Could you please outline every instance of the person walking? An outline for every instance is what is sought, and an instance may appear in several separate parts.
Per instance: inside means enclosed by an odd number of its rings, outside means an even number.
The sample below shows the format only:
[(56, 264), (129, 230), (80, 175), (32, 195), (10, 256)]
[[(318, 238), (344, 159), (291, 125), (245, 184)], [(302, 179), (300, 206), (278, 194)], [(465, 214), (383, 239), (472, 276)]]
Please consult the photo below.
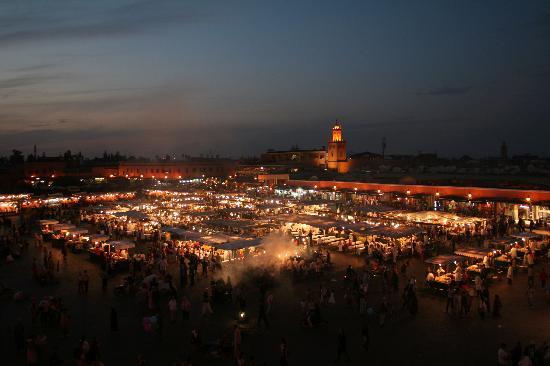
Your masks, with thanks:
[(513, 275), (513, 267), (511, 263), (509, 264), (507, 271), (507, 281), (508, 285), (512, 285)]
[(101, 276), (102, 287), (102, 291), (105, 293), (107, 290), (108, 280), (109, 276), (106, 270), (104, 271), (102, 271)]
[(190, 313), (191, 309), (191, 304), (188, 298), (184, 295), (181, 300), (180, 303), (180, 309), (182, 313), (182, 319), (185, 324), (185, 321), (189, 320)]
[(540, 285), (541, 283), (541, 288), (544, 290), (546, 287), (547, 278), (547, 274), (544, 267), (543, 267), (540, 272), (539, 275)]
[(208, 290), (205, 290), (203, 293), (202, 313), (203, 316), (213, 314), (213, 310), (212, 309), (209, 297)]
[(84, 270), (82, 278), (83, 284), (83, 288), (84, 294), (88, 294), (89, 286), (89, 276), (87, 270)]
[(241, 331), (240, 327), (236, 324), (235, 326), (234, 324), (233, 339), (233, 345), (234, 357), (237, 358), (241, 351), (242, 339)]
[(263, 321), (264, 324), (267, 329), (269, 329), (269, 323), (266, 312), (265, 301), (263, 296), (262, 296), (259, 303), (259, 311), (257, 323), (257, 326), (260, 326), (260, 323)]
[(499, 317), (501, 316), (500, 312), (502, 307), (502, 303), (498, 294), (495, 294), (493, 304), (493, 308), (492, 306), (493, 312), (493, 317)]
[(530, 285), (529, 285), (526, 292), (528, 304), (531, 307), (535, 306), (534, 305), (533, 298), (534, 300), (534, 287)]
[(345, 356), (347, 362), (351, 361), (350, 357), (347, 351), (347, 341), (345, 333), (343, 329), (344, 328), (340, 328), (337, 338), (337, 355), (335, 361), (335, 363), (339, 363), (340, 360), (342, 356)]
[(362, 339), (362, 346), (366, 352), (368, 350), (370, 341), (369, 329), (367, 321), (364, 321), (362, 327), (361, 333)]

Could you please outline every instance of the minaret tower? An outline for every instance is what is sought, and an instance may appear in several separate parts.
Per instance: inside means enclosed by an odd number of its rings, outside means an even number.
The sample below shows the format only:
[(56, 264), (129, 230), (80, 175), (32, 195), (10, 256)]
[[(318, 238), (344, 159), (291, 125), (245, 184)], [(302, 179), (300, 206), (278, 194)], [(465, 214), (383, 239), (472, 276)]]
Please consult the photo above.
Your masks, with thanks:
[(343, 138), (342, 133), (342, 129), (339, 121), (337, 119), (332, 129), (332, 135), (330, 140), (328, 143), (327, 160), (327, 168), (329, 169), (338, 171), (340, 173), (347, 173), (349, 169), (349, 164), (347, 159), (346, 142)]

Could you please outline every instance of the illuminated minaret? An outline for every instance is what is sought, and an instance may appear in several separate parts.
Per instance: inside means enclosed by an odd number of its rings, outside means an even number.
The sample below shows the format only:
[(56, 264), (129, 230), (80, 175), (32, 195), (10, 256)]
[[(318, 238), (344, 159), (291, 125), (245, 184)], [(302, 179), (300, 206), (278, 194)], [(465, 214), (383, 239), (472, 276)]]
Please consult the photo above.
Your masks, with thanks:
[(341, 125), (337, 119), (332, 129), (332, 135), (331, 139), (328, 143), (327, 160), (327, 168), (332, 170), (336, 170), (340, 173), (347, 173), (349, 169), (347, 157), (346, 146), (346, 142), (343, 138)]

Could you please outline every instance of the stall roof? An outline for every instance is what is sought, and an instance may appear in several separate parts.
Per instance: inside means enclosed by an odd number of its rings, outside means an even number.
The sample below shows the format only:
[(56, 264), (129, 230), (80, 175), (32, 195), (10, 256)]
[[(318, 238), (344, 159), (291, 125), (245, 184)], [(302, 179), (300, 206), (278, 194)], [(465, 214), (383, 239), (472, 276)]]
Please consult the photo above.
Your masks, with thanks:
[(212, 216), (216, 214), (214, 211), (202, 211), (200, 212), (187, 212), (181, 215), (187, 216), (204, 217)]
[(401, 225), (397, 227), (389, 226), (380, 226), (374, 227), (366, 231), (368, 235), (372, 235), (383, 236), (391, 238), (401, 238), (419, 234), (425, 231), (420, 228), (412, 226), (405, 226)]
[(538, 229), (536, 229), (532, 231), (535, 233), (543, 236), (550, 236), (550, 230)]
[(227, 235), (220, 233), (216, 233), (211, 235), (203, 236), (199, 239), (197, 240), (203, 243), (211, 245), (214, 244), (220, 244), (228, 242), (232, 240), (235, 240), (239, 237), (235, 237)]
[(88, 233), (88, 229), (80, 227), (75, 227), (67, 229), (67, 232), (71, 234), (84, 234)]
[(492, 240), (491, 240), (490, 244), (495, 245), (509, 245), (513, 244), (517, 242), (517, 238), (507, 237), (503, 237), (501, 238), (496, 238)]
[(431, 264), (440, 265), (456, 262), (460, 262), (464, 260), (462, 257), (453, 255), (441, 255), (435, 257), (429, 258), (425, 260), (425, 263)]
[(272, 203), (264, 203), (256, 205), (256, 209), (262, 210), (266, 210), (271, 209), (281, 208), (286, 207), (282, 204)]
[(175, 227), (163, 227), (162, 231), (171, 233), (187, 239), (197, 239), (201, 238), (201, 234), (197, 232)]
[(54, 229), (52, 230), (67, 230), (73, 228), (77, 227), (76, 226), (72, 224), (62, 223), (57, 223), (59, 224), (54, 224), (52, 228)]
[(465, 249), (456, 250), (455, 253), (457, 255), (471, 258), (482, 259), (488, 254), (494, 250), (483, 248), (463, 248)]
[(532, 239), (541, 238), (541, 235), (536, 233), (530, 232), (518, 232), (520, 233), (511, 234), (510, 236), (514, 238), (525, 239)]
[(299, 204), (305, 206), (326, 205), (331, 204), (336, 204), (341, 203), (341, 202), (329, 200), (312, 200), (310, 201), (299, 201)]
[(109, 240), (109, 236), (104, 234), (91, 234), (93, 235), (89, 235), (88, 237), (90, 241), (100, 242), (104, 242)]
[(228, 250), (235, 250), (253, 247), (260, 245), (262, 241), (260, 238), (253, 238), (251, 239), (240, 239), (224, 243), (216, 246), (217, 249)]
[(109, 241), (105, 243), (115, 247), (115, 249), (120, 250), (126, 249), (130, 249), (135, 247), (135, 243), (127, 240), (122, 240), (118, 241)]
[(388, 217), (393, 219), (411, 221), (411, 222), (427, 224), (446, 224), (450, 222), (452, 223), (467, 224), (478, 222), (486, 221), (485, 219), (476, 217), (465, 217), (456, 215), (451, 213), (438, 211), (421, 211), (417, 212), (401, 212), (389, 213)]
[(298, 214), (294, 214), (292, 215), (282, 215), (277, 217), (276, 219), (286, 222), (290, 222), (300, 224), (304, 224), (309, 225), (315, 227), (326, 229), (333, 227), (345, 226), (347, 223), (340, 222), (332, 219), (328, 217), (312, 215)]
[(120, 212), (116, 212), (112, 213), (113, 216), (120, 217), (126, 217), (139, 220), (143, 220), (148, 219), (148, 215), (142, 212), (134, 210), (130, 210), (128, 211)]
[(232, 208), (224, 208), (219, 210), (220, 213), (243, 213), (250, 212), (251, 210), (250, 208), (242, 207), (234, 207)]
[(385, 205), (360, 205), (362, 206), (357, 206), (352, 209), (356, 212), (365, 213), (372, 213), (370, 212), (376, 213), (385, 212), (396, 211), (396, 209)]
[(42, 225), (51, 225), (58, 224), (59, 222), (58, 220), (52, 219), (41, 219), (43, 220), (39, 220), (39, 224)]
[(221, 219), (217, 220), (210, 220), (205, 223), (212, 226), (224, 226), (242, 228), (247, 227), (251, 227), (255, 225), (254, 221), (250, 220), (224, 220)]

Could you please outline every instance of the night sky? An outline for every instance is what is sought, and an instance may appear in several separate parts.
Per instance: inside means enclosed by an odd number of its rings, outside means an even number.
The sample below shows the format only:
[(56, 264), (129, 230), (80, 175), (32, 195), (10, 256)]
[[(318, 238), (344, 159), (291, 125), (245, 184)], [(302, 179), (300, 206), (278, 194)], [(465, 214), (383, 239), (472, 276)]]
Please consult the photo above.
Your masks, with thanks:
[(30, 153), (34, 144), (51, 156), (68, 149), (89, 155), (100, 154), (105, 150), (145, 156), (160, 154), (217, 154), (236, 157), (260, 153), (268, 148), (286, 149), (295, 144), (303, 148), (325, 146), (333, 120), (340, 118), (350, 150), (380, 152), (382, 136), (387, 138), (387, 153), (435, 152), (445, 156), (471, 155), (476, 156), (498, 155), (501, 142), (506, 139), (511, 154), (531, 153), (550, 157), (550, 3), (546, 1), (468, 1), (366, 1), (260, 1), (177, 1), (161, 0), (139, 1), (105, 0), (84, 1), (0, 0), (0, 154), (7, 154), (14, 148)]

